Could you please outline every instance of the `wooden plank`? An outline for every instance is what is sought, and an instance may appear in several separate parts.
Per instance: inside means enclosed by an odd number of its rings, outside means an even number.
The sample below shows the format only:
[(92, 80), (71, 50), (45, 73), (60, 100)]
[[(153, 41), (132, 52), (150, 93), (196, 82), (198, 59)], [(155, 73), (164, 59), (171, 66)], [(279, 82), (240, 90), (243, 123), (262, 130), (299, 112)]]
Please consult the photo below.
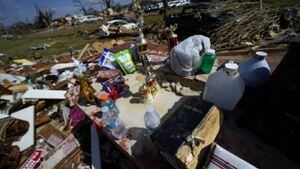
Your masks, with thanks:
[(22, 97), (22, 99), (65, 99), (65, 97), (66, 91), (62, 90), (44, 90), (34, 89), (30, 89), (26, 91)]
[(82, 50), (77, 59), (78, 60), (80, 60), (86, 51), (87, 49), (90, 45), (89, 43), (87, 44), (86, 44), (84, 48)]
[(277, 52), (286, 51), (289, 49), (285, 47), (281, 47), (283, 48), (263, 48), (252, 50), (254, 49), (247, 49), (235, 50), (231, 50), (221, 51), (217, 52), (217, 56), (226, 56), (239, 55), (243, 55), (251, 53), (257, 51), (273, 52)]

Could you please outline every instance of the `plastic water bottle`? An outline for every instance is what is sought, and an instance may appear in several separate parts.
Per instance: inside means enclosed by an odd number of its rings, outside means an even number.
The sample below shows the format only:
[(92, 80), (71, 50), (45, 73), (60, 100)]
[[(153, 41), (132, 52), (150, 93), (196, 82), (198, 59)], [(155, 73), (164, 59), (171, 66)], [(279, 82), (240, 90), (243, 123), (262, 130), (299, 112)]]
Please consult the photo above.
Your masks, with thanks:
[(210, 73), (213, 67), (214, 63), (216, 59), (215, 50), (213, 49), (208, 49), (205, 53), (201, 62), (201, 66), (200, 64), (199, 68), (203, 73), (208, 74)]
[(145, 125), (148, 130), (153, 131), (159, 126), (160, 122), (160, 118), (157, 112), (151, 107), (150, 107), (146, 109), (146, 114), (145, 112), (144, 119)]
[(254, 88), (258, 88), (263, 86), (265, 82), (269, 79), (271, 75), (271, 71), (269, 66), (266, 60), (265, 59), (267, 55), (267, 53), (262, 51), (258, 51), (253, 54), (251, 59), (247, 60), (247, 61), (240, 64), (238, 70), (240, 75), (244, 81), (246, 86), (247, 87)]
[(213, 103), (220, 108), (225, 110), (230, 111), (234, 109), (237, 103), (238, 103), (244, 92), (245, 86), (244, 82), (240, 76), (239, 77), (238, 69), (238, 65), (234, 63), (227, 63), (226, 65), (225, 63), (225, 68), (214, 73), (209, 76), (207, 81), (206, 84), (204, 92), (203, 99)]
[(113, 111), (113, 109), (109, 109), (107, 106), (103, 106), (105, 107), (102, 107), (102, 119), (106, 127), (107, 128), (111, 131), (113, 136), (117, 139), (121, 139), (123, 137), (127, 135), (127, 130), (124, 124), (120, 119), (117, 112)]
[(106, 106), (110, 109), (112, 109), (115, 113), (116, 111), (118, 115), (120, 111), (119, 110), (115, 104), (113, 100), (108, 97), (108, 94), (104, 93), (102, 93), (99, 98), (101, 101), (101, 107), (105, 107)]

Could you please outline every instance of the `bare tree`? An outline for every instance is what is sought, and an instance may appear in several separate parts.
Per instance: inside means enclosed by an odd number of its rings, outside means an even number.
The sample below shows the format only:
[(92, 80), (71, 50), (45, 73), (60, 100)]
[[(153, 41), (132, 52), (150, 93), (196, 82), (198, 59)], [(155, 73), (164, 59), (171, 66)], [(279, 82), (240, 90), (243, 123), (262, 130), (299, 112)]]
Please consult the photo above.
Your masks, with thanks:
[(36, 13), (35, 26), (38, 28), (44, 28), (50, 26), (54, 12), (52, 9), (48, 8), (41, 9), (41, 8), (36, 5), (35, 4), (36, 9)]
[(76, 3), (76, 5), (79, 9), (81, 11), (86, 15), (88, 15), (87, 7), (88, 9), (87, 4), (85, 0), (73, 0), (74, 3)]
[(95, 11), (95, 6), (99, 5), (100, 6), (106, 8), (104, 9), (111, 8), (113, 6), (114, 2), (114, 0), (73, 0), (73, 1), (80, 10), (81, 11), (86, 15), (90, 14), (90, 11)]
[(5, 31), (4, 27), (4, 23), (3, 25), (4, 16), (3, 18), (0, 14), (0, 35), (4, 34), (4, 29)]

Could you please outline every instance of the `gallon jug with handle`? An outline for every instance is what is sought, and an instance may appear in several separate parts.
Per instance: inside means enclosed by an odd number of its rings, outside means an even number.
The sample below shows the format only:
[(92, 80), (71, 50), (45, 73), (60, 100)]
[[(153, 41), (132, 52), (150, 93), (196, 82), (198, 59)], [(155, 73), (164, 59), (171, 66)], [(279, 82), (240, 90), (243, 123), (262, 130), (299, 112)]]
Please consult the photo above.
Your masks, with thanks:
[(256, 51), (252, 56), (252, 58), (240, 64), (238, 70), (240, 75), (244, 81), (247, 88), (257, 88), (262, 87), (269, 78), (271, 74), (271, 71), (269, 66), (266, 60), (265, 59), (267, 55), (267, 53), (262, 51)]
[(239, 101), (243, 94), (245, 86), (244, 82), (239, 75), (238, 70), (238, 65), (232, 62), (225, 64), (225, 67), (210, 75), (207, 80), (204, 92), (203, 99), (213, 103), (213, 104), (222, 109), (228, 111), (232, 111), (235, 107)]

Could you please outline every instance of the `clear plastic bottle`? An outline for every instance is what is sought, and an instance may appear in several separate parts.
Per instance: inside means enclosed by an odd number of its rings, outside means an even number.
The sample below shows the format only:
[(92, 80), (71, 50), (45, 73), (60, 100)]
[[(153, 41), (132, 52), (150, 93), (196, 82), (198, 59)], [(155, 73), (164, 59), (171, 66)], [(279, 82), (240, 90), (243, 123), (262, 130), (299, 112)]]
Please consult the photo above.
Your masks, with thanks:
[(158, 114), (154, 109), (155, 108), (150, 107), (146, 109), (146, 114), (145, 112), (144, 119), (145, 125), (148, 130), (153, 131), (159, 126), (160, 122), (160, 118)]
[(102, 93), (99, 98), (101, 101), (101, 107), (103, 107), (107, 106), (108, 108), (113, 110), (113, 111), (118, 113), (119, 115), (119, 110), (115, 104), (113, 100), (108, 97), (108, 94), (104, 93)]
[(103, 120), (106, 127), (107, 128), (111, 131), (113, 136), (117, 139), (121, 139), (121, 138), (126, 136), (127, 134), (127, 130), (124, 124), (120, 119), (117, 112), (113, 111), (113, 109), (109, 109), (107, 106), (103, 106), (105, 107), (102, 107), (102, 120)]

